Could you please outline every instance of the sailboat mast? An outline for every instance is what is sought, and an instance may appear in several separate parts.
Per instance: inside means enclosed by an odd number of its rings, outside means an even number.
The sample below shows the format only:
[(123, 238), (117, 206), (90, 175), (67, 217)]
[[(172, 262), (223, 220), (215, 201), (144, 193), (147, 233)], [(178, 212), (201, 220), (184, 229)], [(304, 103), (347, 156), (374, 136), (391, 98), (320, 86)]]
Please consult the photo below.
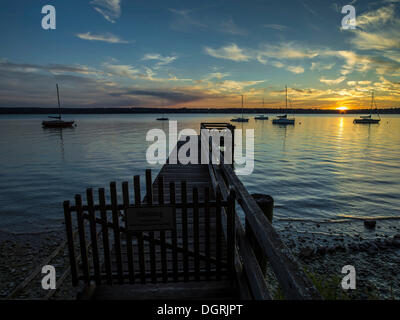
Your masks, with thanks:
[(61, 119), (61, 109), (60, 102), (59, 93), (59, 89), (58, 84), (56, 84), (57, 92), (58, 103), (59, 119)]
[(287, 86), (285, 86), (286, 90), (286, 112), (287, 110), (287, 105), (288, 95)]
[(242, 119), (243, 117), (243, 95), (241, 95), (242, 101)]
[(372, 115), (372, 111), (374, 102), (374, 91), (372, 91), (371, 104), (370, 111), (370, 115)]

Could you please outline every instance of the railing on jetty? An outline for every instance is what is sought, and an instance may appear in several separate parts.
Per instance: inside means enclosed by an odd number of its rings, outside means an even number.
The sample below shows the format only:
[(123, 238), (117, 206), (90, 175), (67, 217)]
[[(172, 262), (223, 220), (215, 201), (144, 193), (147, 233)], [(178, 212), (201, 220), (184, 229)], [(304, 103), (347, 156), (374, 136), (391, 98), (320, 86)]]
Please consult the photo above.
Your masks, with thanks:
[[(217, 162), (204, 165), (176, 165), (167, 163), (153, 183), (150, 170), (146, 170), (146, 197), (141, 201), (140, 183), (139, 176), (135, 176), (133, 182), (133, 201), (130, 200), (129, 182), (122, 182), (122, 203), (118, 202), (117, 189), (115, 182), (110, 183), (110, 204), (106, 199), (105, 190), (101, 188), (98, 193), (99, 203), (95, 205), (92, 188), (86, 191), (87, 204), (83, 204), (81, 196), (76, 196), (74, 205), (64, 201), (64, 207), (72, 280), (75, 287), (81, 280), (88, 285), (135, 283), (182, 282), (227, 279), (233, 281), (242, 299), (254, 299), (261, 300), (272, 299), (259, 261), (260, 255), (255, 253), (255, 242), (262, 256), (266, 257), (279, 283), (280, 288), (286, 299), (321, 299), (320, 295), (306, 275), (302, 268), (282, 241), (256, 202), (235, 174), (233, 163), (227, 160), (225, 150), (201, 137), (199, 137), (201, 151), (209, 154), (209, 160), (213, 159), (212, 151), (216, 148), (220, 158)], [(160, 212), (172, 212), (173, 227), (156, 230), (132, 230), (127, 217), (128, 213), (132, 208), (147, 209), (155, 208)], [(234, 147), (234, 126), (224, 123), (201, 123), (201, 129), (214, 130), (229, 130), (232, 134), (232, 143)], [(207, 179), (207, 186), (201, 189), (194, 185), (190, 194), (186, 185), (190, 183), (190, 177), (197, 175)], [(241, 223), (236, 210), (236, 204), (241, 207), (245, 216), (246, 228)], [(171, 179), (169, 184), (164, 182), (163, 170), (167, 166), (171, 171), (166, 176)], [(79, 236), (78, 245), (74, 240), (74, 223), (76, 223)], [(81, 265), (77, 266), (77, 254), (81, 259)], [(89, 241), (91, 244), (90, 255), (88, 249)], [(71, 216), (74, 211), (77, 217)], [(178, 172), (182, 174), (175, 178)]]
[[(282, 241), (279, 236), (258, 205), (234, 172), (233, 165), (225, 164), (224, 153), (221, 152), (219, 164), (209, 164), (210, 176), (216, 193), (221, 192), (224, 199), (234, 192), (237, 203), (243, 210), (246, 222), (263, 254), (267, 257), (286, 299), (321, 299), (320, 295), (306, 275), (302, 268)], [(258, 299), (271, 299), (264, 276), (243, 225), (238, 216), (236, 220), (236, 237), (237, 249), (235, 257), (235, 265), (237, 278), (241, 293), (246, 293), (246, 287), (251, 298)], [(219, 123), (201, 123), (201, 129), (216, 130), (230, 130), (232, 134), (232, 158), (234, 155), (234, 128), (231, 124)], [(202, 152), (209, 152), (209, 159), (212, 159), (212, 142), (202, 140)], [(231, 158), (230, 164), (234, 162)]]

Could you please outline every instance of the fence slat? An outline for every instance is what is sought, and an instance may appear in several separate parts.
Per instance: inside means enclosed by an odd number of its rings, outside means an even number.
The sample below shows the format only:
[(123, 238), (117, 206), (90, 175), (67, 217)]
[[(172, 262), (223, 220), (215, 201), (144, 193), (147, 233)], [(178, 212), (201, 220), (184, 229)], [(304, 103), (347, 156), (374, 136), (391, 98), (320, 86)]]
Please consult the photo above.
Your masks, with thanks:
[(86, 192), (88, 209), (90, 225), (91, 244), (92, 250), (93, 267), (94, 269), (95, 279), (96, 285), (100, 285), (101, 283), (100, 271), (100, 267), (98, 247), (97, 239), (96, 222), (96, 216), (94, 208), (93, 192), (94, 191), (90, 188), (86, 190)]
[(70, 208), (70, 202), (65, 200), (63, 204), (64, 210), (65, 222), (67, 239), (69, 255), (70, 266), (72, 281), (73, 287), (77, 286), (79, 281), (78, 280), (77, 269), (75, 251), (74, 240), (72, 224), (72, 220)]
[(188, 246), (187, 213), (187, 186), (186, 181), (182, 181), (181, 184), (181, 188), (182, 208), (181, 212), (182, 226), (183, 255), (184, 273), (184, 282), (188, 282), (189, 280), (189, 263)]
[(193, 225), (194, 247), (194, 251), (195, 277), (196, 281), (200, 281), (200, 258), (199, 237), (199, 219), (198, 198), (198, 188), (193, 188), (193, 202), (194, 206), (193, 211)]
[(221, 211), (221, 207), (222, 195), (220, 190), (218, 190), (216, 194), (216, 262), (217, 260), (216, 267), (216, 274), (217, 280), (221, 280), (221, 270), (222, 248), (222, 232)]
[[(166, 232), (164, 231), (160, 231), (161, 251), (161, 261), (163, 278), (163, 282), (167, 282), (168, 280), (167, 258), (166, 249)], [(164, 180), (162, 176), (158, 176), (158, 201), (160, 205), (164, 205)]]
[(116, 183), (111, 181), (110, 186), (111, 201), (112, 209), (112, 213), (114, 229), (114, 243), (116, 260), (117, 266), (118, 278), (118, 282), (119, 284), (123, 284), (124, 280), (123, 273), (122, 256), (121, 251), (121, 241), (120, 237), (119, 218), (119, 212), (117, 208), (117, 196)]
[[(144, 249), (143, 232), (138, 232), (134, 235), (136, 235), (138, 243), (139, 264), (140, 272), (141, 283), (144, 284), (146, 283), (145, 259), (144, 254)], [(141, 176), (138, 175), (134, 176), (134, 185), (135, 201), (135, 205), (138, 206), (141, 204), (141, 194), (140, 181), (140, 177)]]
[(171, 233), (172, 239), (172, 249), (173, 269), (173, 280), (177, 283), (179, 279), (178, 274), (178, 260), (177, 245), (177, 241), (176, 220), (176, 210), (175, 206), (176, 200), (175, 183), (174, 182), (170, 182), (170, 204), (174, 206), (174, 227)]
[(236, 241), (235, 222), (235, 218), (236, 214), (235, 209), (235, 192), (232, 188), (228, 197), (227, 221), (227, 252), (228, 272), (230, 279), (233, 280), (234, 278), (235, 267), (234, 263), (235, 255), (234, 257)]
[(209, 187), (205, 187), (204, 190), (205, 211), (205, 254), (207, 258), (206, 263), (206, 271), (207, 277), (206, 275), (207, 280), (210, 279), (211, 267), (210, 259), (209, 259), (211, 256), (210, 251), (210, 208), (209, 204), (210, 200), (210, 191)]
[(77, 213), (78, 227), (79, 238), (82, 263), (83, 277), (84, 281), (88, 284), (90, 283), (89, 272), (89, 268), (87, 252), (86, 245), (86, 237), (85, 232), (84, 219), (82, 205), (82, 201), (81, 197), (78, 193), (76, 196), (75, 194), (75, 204)]
[[(155, 250), (154, 233), (152, 230), (149, 234), (150, 255), (150, 259), (151, 275), (152, 275), (151, 279), (152, 283), (156, 283), (157, 282), (156, 269), (156, 257)], [(149, 205), (153, 204), (153, 197), (152, 178), (151, 171), (150, 169), (146, 169), (146, 201)]]
[(112, 276), (111, 261), (109, 241), (109, 234), (107, 225), (108, 223), (107, 213), (106, 206), (105, 192), (104, 188), (100, 188), (98, 191), (99, 196), (100, 214), (101, 214), (102, 228), (103, 249), (104, 253), (104, 263), (106, 272), (107, 280), (107, 284), (110, 285), (112, 284)]
[[(126, 243), (127, 253), (128, 265), (129, 283), (132, 284), (135, 282), (134, 273), (134, 267), (133, 252), (132, 241), (132, 237), (131, 233), (127, 232), (126, 233)], [(129, 193), (128, 182), (123, 182), (122, 184), (123, 198), (123, 204), (125, 208), (125, 224), (127, 230), (127, 210), (130, 204), (129, 197)]]

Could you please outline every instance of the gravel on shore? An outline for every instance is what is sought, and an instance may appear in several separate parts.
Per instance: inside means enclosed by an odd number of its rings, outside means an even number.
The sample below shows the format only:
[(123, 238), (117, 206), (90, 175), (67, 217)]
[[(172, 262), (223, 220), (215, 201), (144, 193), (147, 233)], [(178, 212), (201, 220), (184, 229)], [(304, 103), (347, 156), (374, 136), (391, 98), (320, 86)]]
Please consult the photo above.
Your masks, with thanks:
[[(351, 299), (400, 299), (400, 221), (391, 222), (390, 233), (366, 231), (367, 237), (362, 233), (346, 234), (334, 229), (329, 225), (321, 225), (317, 223), (290, 222), (278, 223), (276, 228), (282, 239), (309, 274), (313, 274), (322, 279), (337, 278), (343, 278), (342, 267), (346, 265), (352, 265), (356, 268), (357, 289), (346, 291), (346, 296)], [(55, 232), (17, 235), (5, 232), (0, 232), (0, 299), (4, 299), (50, 255), (65, 239), (64, 231)], [(27, 288), (14, 298), (21, 299), (43, 299), (49, 291), (42, 290), (41, 283), (42, 276), (40, 272)], [(71, 280), (68, 276), (62, 286), (54, 295), (53, 299), (75, 299), (78, 290), (71, 287)], [(56, 267), (57, 279), (69, 265), (67, 247), (51, 262)], [(339, 283), (336, 288), (340, 296), (343, 291)], [(358, 221), (359, 227), (364, 228), (362, 221)]]

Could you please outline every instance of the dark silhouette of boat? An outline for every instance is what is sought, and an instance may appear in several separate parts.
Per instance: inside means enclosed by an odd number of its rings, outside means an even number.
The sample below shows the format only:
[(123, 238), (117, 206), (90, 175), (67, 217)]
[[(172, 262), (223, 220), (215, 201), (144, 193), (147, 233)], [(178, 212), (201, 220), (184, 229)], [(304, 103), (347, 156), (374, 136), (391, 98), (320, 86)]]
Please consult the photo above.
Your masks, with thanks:
[[(270, 118), (267, 116), (263, 115), (259, 115), (253, 118), (256, 120), (267, 120)], [(264, 98), (262, 104), (264, 110)]]
[(361, 116), (360, 117), (353, 120), (353, 123), (358, 124), (378, 124), (381, 120), (379, 115), (377, 111), (378, 117), (378, 119), (374, 118), (372, 118), (372, 110), (374, 105), (376, 109), (376, 112), (378, 109), (375, 102), (374, 96), (374, 92), (372, 92), (372, 97), (371, 102), (370, 113), (369, 115)]
[(57, 91), (58, 105), (58, 109), (59, 115), (57, 116), (49, 116), (49, 118), (55, 119), (57, 120), (54, 120), (42, 121), (42, 126), (45, 128), (64, 128), (71, 127), (74, 125), (75, 121), (66, 121), (62, 120), (62, 115), (60, 101), (58, 84), (56, 84)]
[[(274, 124), (281, 125), (293, 125), (295, 124), (295, 120), (294, 118), (292, 119), (288, 118), (288, 115), (286, 114), (282, 115), (277, 116), (277, 118), (273, 119), (272, 123)], [(286, 85), (286, 110), (287, 112), (288, 96), (288, 90)]]
[(248, 119), (243, 117), (243, 95), (241, 96), (242, 98), (242, 116), (239, 118), (234, 118), (229, 121), (233, 122), (247, 122), (250, 120)]

